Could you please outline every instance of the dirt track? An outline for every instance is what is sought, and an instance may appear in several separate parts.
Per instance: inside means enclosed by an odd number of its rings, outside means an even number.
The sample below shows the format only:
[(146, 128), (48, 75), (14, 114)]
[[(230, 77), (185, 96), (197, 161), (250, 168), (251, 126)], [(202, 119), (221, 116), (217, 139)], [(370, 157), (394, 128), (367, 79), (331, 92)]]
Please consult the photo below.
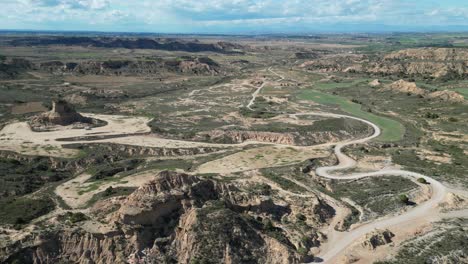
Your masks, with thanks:
[(329, 246), (321, 252), (319, 258), (328, 263), (334, 263), (336, 257), (340, 255), (346, 248), (361, 237), (375, 229), (383, 229), (390, 228), (419, 219), (431, 219), (434, 215), (435, 209), (444, 199), (447, 193), (447, 188), (437, 181), (425, 175), (420, 174), (408, 171), (392, 169), (383, 169), (375, 172), (359, 173), (347, 175), (336, 175), (330, 174), (330, 172), (352, 168), (356, 165), (355, 161), (341, 152), (342, 148), (349, 145), (364, 143), (380, 135), (381, 131), (376, 125), (366, 120), (350, 116), (324, 113), (307, 113), (302, 115), (308, 114), (335, 117), (340, 117), (349, 118), (361, 121), (373, 127), (374, 133), (368, 137), (351, 141), (344, 143), (338, 143), (334, 149), (335, 154), (339, 161), (339, 165), (317, 168), (316, 174), (322, 177), (341, 180), (358, 179), (368, 177), (385, 176), (383, 175), (408, 177), (415, 178), (424, 178), (430, 185), (432, 189), (432, 194), (430, 200), (422, 203), (414, 208), (394, 217), (385, 218), (363, 225), (349, 232), (337, 234), (333, 234), (333, 239), (326, 242)]
[[(339, 161), (339, 165), (318, 168), (315, 173), (322, 177), (333, 179), (358, 179), (368, 177), (374, 177), (386, 175), (393, 176), (400, 176), (414, 178), (423, 178), (430, 183), (432, 194), (430, 199), (399, 215), (380, 219), (360, 226), (348, 232), (331, 231), (332, 235), (328, 233), (329, 241), (322, 246), (318, 257), (326, 263), (336, 263), (336, 258), (361, 237), (377, 228), (382, 229), (390, 229), (421, 219), (425, 220), (434, 219), (434, 215), (444, 216), (437, 211), (438, 204), (443, 201), (447, 193), (447, 188), (437, 181), (428, 176), (408, 171), (393, 169), (383, 169), (378, 171), (345, 175), (336, 175), (331, 173), (338, 170), (348, 169), (356, 166), (356, 162), (341, 151), (345, 146), (364, 143), (380, 135), (380, 128), (366, 120), (350, 116), (327, 113), (309, 112), (311, 113), (299, 113), (291, 116), (314, 115), (329, 117), (349, 118), (361, 121), (373, 127), (374, 133), (367, 137), (345, 142), (324, 144), (320, 146), (334, 146), (334, 152)], [(146, 124), (150, 119), (142, 118), (116, 116), (94, 115), (87, 114), (89, 116), (107, 121), (109, 125), (89, 131), (81, 129), (65, 129), (49, 132), (32, 132), (26, 122), (21, 122), (8, 125), (0, 132), (1, 148), (27, 154), (36, 155), (47, 154), (53, 156), (73, 155), (61, 147), (64, 142), (56, 140), (61, 138), (100, 135), (111, 135), (139, 133), (145, 133), (151, 131)], [(239, 144), (214, 144), (176, 140), (168, 140), (149, 135), (142, 135), (138, 136), (130, 136), (92, 141), (93, 142), (108, 142), (133, 145), (165, 147), (192, 147), (211, 146), (226, 147), (253, 144), (259, 142), (246, 142)], [(253, 104), (256, 97), (267, 82), (263, 82), (252, 95), (252, 99), (246, 107), (250, 108)], [(466, 217), (468, 212), (463, 211), (456, 214), (457, 218), (461, 215)], [(85, 143), (92, 142), (85, 140), (79, 140), (74, 142)], [(281, 75), (274, 72), (269, 68), (268, 70), (283, 79)], [(52, 150), (45, 146), (53, 146)], [(71, 201), (77, 197), (70, 197)]]

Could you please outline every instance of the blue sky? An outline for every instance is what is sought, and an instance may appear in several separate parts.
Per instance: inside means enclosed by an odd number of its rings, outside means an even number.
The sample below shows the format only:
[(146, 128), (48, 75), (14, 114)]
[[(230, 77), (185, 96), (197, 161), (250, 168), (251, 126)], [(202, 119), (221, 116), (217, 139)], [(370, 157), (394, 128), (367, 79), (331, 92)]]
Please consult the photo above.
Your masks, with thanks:
[(348, 31), (374, 31), (449, 30), (457, 29), (468, 31), (468, 0), (325, 0), (200, 0), (196, 1), (184, 0), (0, 0), (0, 29), (67, 30), (110, 31), (177, 33), (268, 33)]

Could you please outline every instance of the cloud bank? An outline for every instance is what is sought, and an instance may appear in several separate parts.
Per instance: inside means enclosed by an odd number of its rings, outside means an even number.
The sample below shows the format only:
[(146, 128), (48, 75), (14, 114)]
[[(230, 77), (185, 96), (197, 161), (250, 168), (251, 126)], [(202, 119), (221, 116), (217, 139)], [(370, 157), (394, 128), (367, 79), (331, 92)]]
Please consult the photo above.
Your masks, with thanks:
[(7, 29), (83, 30), (96, 31), (121, 31), (189, 33), (195, 32), (206, 33), (255, 33), (284, 32), (347, 31), (372, 29), (376, 31), (387, 28), (391, 29), (434, 28), (443, 30), (453, 25), (468, 26), (468, 5), (465, 1), (451, 0), (440, 1), (430, 0), (330, 0), (326, 1), (310, 0), (208, 0), (200, 1), (178, 0), (11, 0), (2, 0), (0, 28)]

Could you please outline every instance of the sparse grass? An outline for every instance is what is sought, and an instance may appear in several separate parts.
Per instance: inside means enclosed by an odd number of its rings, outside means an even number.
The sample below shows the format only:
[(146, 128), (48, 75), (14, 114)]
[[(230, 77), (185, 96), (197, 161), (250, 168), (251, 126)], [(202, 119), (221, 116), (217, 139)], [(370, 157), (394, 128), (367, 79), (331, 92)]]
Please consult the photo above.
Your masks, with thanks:
[(282, 188), (286, 190), (298, 193), (302, 193), (307, 192), (307, 190), (288, 179), (285, 178), (286, 175), (282, 173), (282, 171), (275, 170), (274, 168), (266, 168), (261, 170), (263, 176), (271, 180), (276, 183)]
[(358, 205), (364, 208), (370, 216), (379, 216), (394, 212), (404, 206), (400, 201), (399, 197), (419, 187), (410, 180), (402, 177), (392, 177), (386, 176), (384, 177), (373, 177), (350, 181), (340, 181), (330, 180), (330, 186), (333, 190), (333, 192), (329, 194), (337, 198), (346, 197), (353, 201)]

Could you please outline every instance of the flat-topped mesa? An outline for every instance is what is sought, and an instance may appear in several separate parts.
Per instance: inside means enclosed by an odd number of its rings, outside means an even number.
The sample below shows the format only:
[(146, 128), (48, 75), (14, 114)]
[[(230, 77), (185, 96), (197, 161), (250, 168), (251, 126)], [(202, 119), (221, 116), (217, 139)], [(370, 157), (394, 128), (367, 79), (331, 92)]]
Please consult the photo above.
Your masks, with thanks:
[(38, 121), (43, 123), (66, 126), (66, 125), (70, 125), (74, 123), (87, 123), (92, 124), (93, 120), (91, 118), (85, 117), (75, 111), (73, 107), (69, 103), (64, 100), (56, 100), (58, 101), (53, 101), (52, 110), (48, 112), (42, 114), (34, 119), (33, 121)]

